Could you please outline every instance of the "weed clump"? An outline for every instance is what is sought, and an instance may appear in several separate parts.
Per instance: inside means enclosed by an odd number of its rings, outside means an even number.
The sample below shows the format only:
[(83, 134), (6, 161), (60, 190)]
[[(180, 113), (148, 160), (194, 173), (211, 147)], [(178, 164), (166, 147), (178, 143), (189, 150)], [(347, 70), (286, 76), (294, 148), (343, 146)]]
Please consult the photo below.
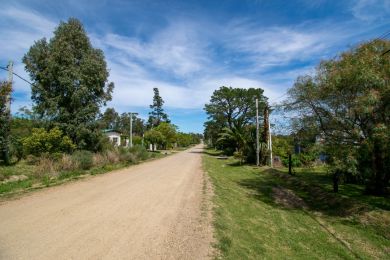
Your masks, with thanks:
[(75, 152), (72, 154), (72, 160), (77, 163), (78, 163), (79, 167), (79, 169), (86, 170), (92, 168), (93, 164), (93, 153), (89, 151), (84, 150), (80, 150)]

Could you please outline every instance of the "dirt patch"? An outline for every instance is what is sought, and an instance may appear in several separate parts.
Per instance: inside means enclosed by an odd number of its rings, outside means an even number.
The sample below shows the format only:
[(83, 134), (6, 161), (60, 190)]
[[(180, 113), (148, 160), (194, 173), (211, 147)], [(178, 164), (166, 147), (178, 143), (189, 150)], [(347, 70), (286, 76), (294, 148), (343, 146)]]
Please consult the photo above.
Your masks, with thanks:
[(284, 188), (280, 186), (277, 186), (272, 188), (272, 195), (275, 202), (280, 205), (286, 208), (291, 209), (300, 209), (305, 208), (307, 207), (306, 203), (291, 190), (289, 189)]

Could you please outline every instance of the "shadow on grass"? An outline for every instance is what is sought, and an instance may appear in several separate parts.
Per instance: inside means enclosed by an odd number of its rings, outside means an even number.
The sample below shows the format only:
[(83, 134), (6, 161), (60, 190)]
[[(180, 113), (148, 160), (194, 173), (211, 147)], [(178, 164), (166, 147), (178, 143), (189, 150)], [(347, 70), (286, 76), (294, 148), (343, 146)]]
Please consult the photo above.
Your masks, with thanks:
[(217, 156), (221, 156), (222, 154), (222, 152), (220, 151), (214, 151), (206, 150), (202, 148), (196, 148), (192, 150), (191, 149), (190, 153), (197, 153), (204, 154), (215, 157)]
[(256, 191), (255, 198), (274, 206), (286, 209), (297, 209), (320, 212), (325, 215), (334, 216), (339, 216), (344, 217), (362, 213), (370, 210), (369, 206), (354, 199), (342, 196), (339, 194), (332, 193), (317, 185), (305, 182), (298, 177), (292, 176), (280, 171), (273, 169), (269, 169), (264, 171), (261, 175), (258, 175), (254, 178), (239, 181), (239, 185)]

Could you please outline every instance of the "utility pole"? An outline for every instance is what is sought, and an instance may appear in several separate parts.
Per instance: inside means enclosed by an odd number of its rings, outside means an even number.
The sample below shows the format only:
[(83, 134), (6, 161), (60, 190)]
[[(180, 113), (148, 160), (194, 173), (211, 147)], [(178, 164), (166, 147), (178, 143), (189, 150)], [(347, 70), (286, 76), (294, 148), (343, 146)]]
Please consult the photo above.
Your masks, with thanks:
[(259, 148), (259, 121), (258, 104), (258, 100), (256, 97), (256, 164), (258, 167), (260, 163), (259, 160), (259, 151), (260, 153)]
[(133, 115), (138, 115), (138, 113), (129, 112), (131, 113), (129, 113), (130, 115), (130, 126), (129, 141), (129, 146), (130, 148), (133, 147), (132, 136), (132, 119)]
[(268, 124), (269, 134), (269, 144), (268, 148), (269, 146), (270, 158), (270, 167), (273, 168), (273, 163), (272, 148), (272, 142), (271, 127), (269, 116), (269, 107), (268, 110), (268, 122), (269, 126)]
[(129, 141), (129, 147), (131, 148), (133, 146), (132, 143), (132, 112), (130, 112), (130, 126)]
[(264, 110), (264, 140), (267, 145), (268, 150), (269, 154), (269, 164), (271, 168), (273, 167), (272, 150), (272, 143), (271, 130), (271, 126), (269, 118), (269, 111), (270, 107), (267, 105)]

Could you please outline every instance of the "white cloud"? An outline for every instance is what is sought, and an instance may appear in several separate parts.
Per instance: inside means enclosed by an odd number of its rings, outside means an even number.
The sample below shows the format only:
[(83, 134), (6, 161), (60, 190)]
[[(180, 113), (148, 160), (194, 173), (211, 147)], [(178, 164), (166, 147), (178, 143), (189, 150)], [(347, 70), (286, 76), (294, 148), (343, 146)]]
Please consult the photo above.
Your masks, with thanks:
[(305, 23), (295, 27), (288, 26), (282, 27), (278, 26), (268, 27), (258, 27), (258, 25), (245, 20), (243, 21), (234, 21), (228, 26), (224, 32), (225, 45), (233, 52), (242, 52), (240, 59), (250, 61), (253, 65), (252, 70), (262, 71), (263, 69), (278, 66), (283, 66), (295, 61), (304, 61), (310, 59), (317, 59), (325, 54), (330, 46), (348, 37), (351, 33), (345, 33), (345, 28), (341, 26), (333, 26), (330, 33), (329, 26), (325, 21), (321, 24), (315, 24)]
[(55, 23), (50, 20), (31, 10), (27, 10), (14, 7), (11, 6), (0, 9), (0, 19), (2, 26), (0, 37), (0, 41), (2, 42), (2, 47), (0, 50), (0, 57), (8, 57), (11, 59), (23, 55), (34, 42), (44, 37), (49, 37), (52, 33), (55, 27)]
[(384, 19), (388, 20), (390, 13), (390, 1), (386, 0), (358, 0), (352, 2), (352, 6), (351, 10), (353, 15), (357, 18), (363, 21), (368, 22), (373, 22), (375, 21)]
[(117, 51), (121, 51), (128, 59), (136, 60), (141, 63), (147, 63), (155, 68), (166, 72), (173, 73), (177, 76), (186, 76), (191, 75), (200, 71), (209, 63), (206, 46), (203, 41), (200, 40), (196, 26), (190, 23), (183, 21), (174, 22), (154, 35), (148, 41), (142, 41), (136, 38), (128, 37), (116, 34), (109, 33), (105, 35), (101, 43), (107, 50), (111, 48)]

